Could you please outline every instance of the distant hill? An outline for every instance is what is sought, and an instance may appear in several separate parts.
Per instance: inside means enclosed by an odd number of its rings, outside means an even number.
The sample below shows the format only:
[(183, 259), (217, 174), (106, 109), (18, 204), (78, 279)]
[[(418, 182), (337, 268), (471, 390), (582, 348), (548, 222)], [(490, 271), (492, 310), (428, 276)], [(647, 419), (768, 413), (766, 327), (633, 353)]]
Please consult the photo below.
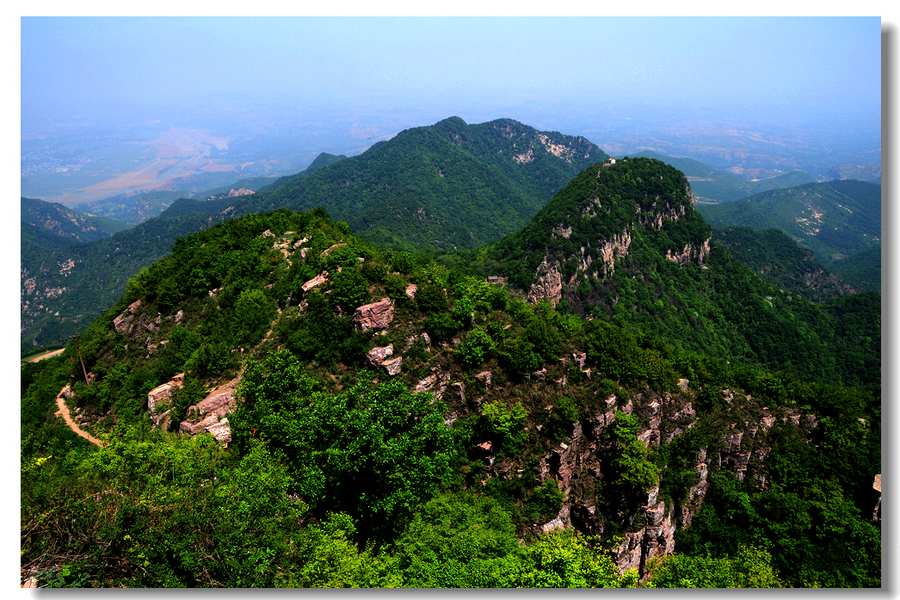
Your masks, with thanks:
[(653, 158), (660, 160), (680, 170), (687, 176), (697, 200), (701, 202), (731, 202), (765, 191), (792, 187), (816, 181), (808, 172), (797, 170), (775, 177), (754, 181), (749, 181), (717, 170), (701, 162), (688, 158), (678, 158), (665, 156), (652, 151), (642, 151), (634, 156)]
[(323, 205), (335, 219), (343, 219), (363, 237), (389, 247), (433, 249), (476, 246), (494, 240), (524, 225), (548, 199), (585, 166), (606, 160), (607, 155), (584, 138), (539, 131), (510, 119), (469, 126), (460, 118), (451, 118), (432, 126), (406, 130), (387, 142), (380, 142), (361, 155), (349, 158), (322, 154), (304, 172), (259, 188), (255, 195), (211, 200), (176, 198), (157, 216), (109, 241), (60, 250), (40, 262), (22, 262), (22, 345), (42, 346), (74, 333), (124, 294), (126, 281), (142, 268), (167, 255), (175, 238), (233, 217), (284, 207), (303, 210)]
[(272, 177), (254, 177), (238, 180), (224, 185), (218, 184), (212, 188), (198, 191), (186, 190), (159, 190), (133, 195), (121, 195), (81, 204), (75, 207), (81, 210), (88, 211), (94, 214), (110, 217), (133, 226), (159, 215), (178, 198), (192, 198), (203, 199), (228, 193), (230, 190), (243, 188), (256, 191), (272, 184), (278, 178)]
[(471, 126), (456, 116), (430, 126), (407, 129), (390, 140), (377, 143), (361, 155), (335, 162), (318, 170), (282, 180), (283, 184), (234, 205), (237, 215), (285, 207), (300, 211), (323, 205), (335, 219), (343, 219), (363, 237), (393, 248), (436, 250), (477, 247), (522, 227), (546, 201), (583, 168), (608, 158), (604, 152), (584, 138), (540, 131), (508, 118)]
[(881, 187), (871, 183), (852, 180), (835, 180), (828, 182), (807, 184), (791, 188), (766, 192), (735, 202), (717, 205), (698, 205), (698, 209), (712, 226), (718, 228), (741, 226), (759, 230), (775, 228), (781, 230), (802, 246), (813, 251), (817, 260), (831, 269), (836, 262), (881, 244)]
[(825, 174), (828, 177), (836, 179), (853, 179), (877, 184), (881, 185), (881, 165), (878, 163), (849, 163), (831, 166)]
[(743, 264), (769, 281), (791, 293), (798, 294), (810, 300), (820, 302), (857, 292), (854, 288), (840, 277), (815, 261), (811, 250), (800, 248), (798, 244), (779, 230), (775, 229), (756, 231), (746, 227), (731, 227), (713, 230), (713, 239), (724, 247)]
[(21, 225), (37, 240), (55, 245), (64, 245), (79, 242), (93, 241), (107, 237), (128, 227), (126, 223), (105, 217), (88, 214), (73, 210), (61, 204), (21, 197)]

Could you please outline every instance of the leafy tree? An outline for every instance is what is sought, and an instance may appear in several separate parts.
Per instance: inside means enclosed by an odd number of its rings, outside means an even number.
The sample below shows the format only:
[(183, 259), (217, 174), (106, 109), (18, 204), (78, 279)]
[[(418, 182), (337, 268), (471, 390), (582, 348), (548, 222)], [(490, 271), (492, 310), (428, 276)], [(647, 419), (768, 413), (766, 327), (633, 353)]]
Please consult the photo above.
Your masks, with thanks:
[(301, 372), (301, 362), (285, 351), (277, 351), (261, 362), (247, 364), (240, 388), (241, 404), (234, 414), (233, 437), (237, 448), (246, 448), (251, 438), (262, 438), (270, 448), (284, 454), (294, 474), (298, 492), (316, 514), (332, 511), (345, 512), (359, 520), (362, 538), (389, 536), (396, 533), (418, 503), (427, 499), (452, 480), (453, 443), (441, 411), (428, 394), (412, 394), (406, 386), (395, 380), (375, 385), (363, 380), (342, 394), (333, 395), (319, 391), (320, 384)]
[(497, 400), (487, 402), (482, 405), (482, 411), (488, 423), (494, 443), (506, 453), (511, 454), (521, 449), (524, 444), (526, 437), (525, 425), (527, 417), (527, 413), (521, 403), (517, 401), (513, 404), (508, 406), (505, 401)]
[(618, 483), (634, 486), (645, 492), (649, 491), (659, 483), (659, 469), (649, 458), (648, 448), (637, 437), (639, 425), (636, 415), (627, 415), (621, 411), (617, 411), (615, 415), (616, 419), (612, 429), (612, 436), (615, 443), (613, 465), (618, 475)]
[(262, 289), (247, 289), (240, 293), (235, 304), (234, 315), (236, 322), (236, 328), (239, 332), (239, 343), (251, 347), (256, 345), (263, 337), (268, 329), (275, 315), (277, 307), (276, 303), (265, 296)]
[(493, 349), (494, 345), (492, 340), (488, 333), (480, 326), (476, 326), (466, 337), (454, 353), (466, 368), (475, 368), (482, 364), (488, 355)]
[(446, 493), (433, 498), (418, 510), (396, 545), (405, 585), (415, 587), (496, 587), (507, 568), (509, 557), (515, 557), (519, 550), (515, 529), (509, 514), (493, 498), (465, 493)]
[(332, 303), (346, 311), (351, 311), (369, 301), (368, 283), (357, 267), (352, 266), (343, 268), (340, 272), (334, 272), (329, 276), (332, 280), (330, 298)]
[(784, 588), (784, 582), (779, 579), (772, 565), (772, 557), (766, 550), (754, 547), (741, 546), (736, 556), (717, 558), (674, 554), (656, 559), (649, 565), (650, 575), (649, 581), (653, 587), (662, 588)]
[(628, 573), (623, 576), (618, 575), (618, 569), (610, 557), (590, 547), (587, 540), (571, 529), (557, 530), (539, 538), (536, 542), (524, 547), (520, 561), (505, 576), (501, 583), (501, 587), (556, 588), (611, 588), (633, 586), (637, 583), (636, 573)]

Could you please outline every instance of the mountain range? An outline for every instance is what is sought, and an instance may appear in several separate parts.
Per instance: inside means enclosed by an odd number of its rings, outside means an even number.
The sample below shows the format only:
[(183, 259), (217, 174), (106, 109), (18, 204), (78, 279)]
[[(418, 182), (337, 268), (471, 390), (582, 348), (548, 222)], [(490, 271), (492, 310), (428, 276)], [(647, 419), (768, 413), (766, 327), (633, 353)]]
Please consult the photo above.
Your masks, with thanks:
[(678, 158), (666, 156), (652, 151), (641, 151), (634, 156), (653, 158), (667, 163), (683, 172), (688, 178), (697, 201), (703, 203), (730, 202), (773, 189), (782, 189), (813, 182), (816, 180), (806, 171), (797, 170), (761, 180), (748, 180), (717, 170), (691, 158)]
[(72, 248), (47, 247), (38, 252), (22, 247), (22, 338), (24, 347), (43, 346), (74, 334), (123, 294), (128, 278), (168, 253), (176, 237), (240, 215), (283, 207), (301, 210), (323, 205), (335, 218), (345, 220), (364, 237), (388, 247), (427, 249), (474, 247), (521, 228), (550, 196), (583, 168), (608, 157), (586, 139), (539, 131), (509, 119), (469, 126), (459, 118), (450, 118), (431, 126), (406, 130), (387, 142), (378, 143), (363, 154), (352, 158), (323, 154), (302, 173), (261, 186), (256, 193), (235, 198), (194, 199), (180, 198), (171, 203), (159, 216), (109, 238)]
[[(454, 587), (879, 587), (882, 582), (880, 516), (881, 430), (880, 295), (853, 294), (816, 303), (777, 287), (731, 256), (696, 208), (686, 175), (656, 159), (625, 158), (594, 163), (575, 175), (521, 228), (483, 247), (433, 256), (385, 248), (362, 239), (320, 208), (299, 212), (286, 208), (223, 219), (176, 241), (170, 254), (131, 277), (124, 294), (57, 357), (22, 368), (22, 561), (40, 581), (56, 586), (203, 587), (361, 586)], [(102, 444), (94, 447), (57, 419), (60, 403)], [(210, 219), (185, 201), (171, 228)], [(226, 216), (237, 211), (223, 199), (208, 202)], [(347, 164), (346, 158), (305, 177)]]
[[(454, 116), (432, 126), (409, 129), (355, 157), (322, 154), (300, 174), (273, 180), (258, 179), (172, 201), (158, 216), (108, 238), (71, 244), (47, 230), (30, 233), (33, 223), (23, 223), (22, 270), (22, 349), (58, 342), (80, 330), (123, 294), (128, 278), (168, 253), (177, 237), (241, 215), (283, 207), (301, 210), (323, 205), (334, 218), (345, 220), (353, 231), (383, 247), (407, 250), (445, 251), (478, 247), (523, 228), (552, 195), (588, 166), (606, 161), (608, 155), (585, 139), (552, 132), (541, 132), (508, 118), (470, 126)], [(716, 184), (729, 197), (744, 193), (733, 177), (718, 173), (693, 160), (661, 158), (685, 168), (691, 188), (705, 183)], [(879, 266), (870, 260), (857, 268), (851, 263), (839, 274), (859, 290), (877, 290)], [(741, 202), (718, 206), (697, 205), (705, 217), (709, 208), (715, 227), (742, 225), (756, 229), (777, 226), (758, 218), (748, 222), (735, 215), (716, 217), (726, 206), (745, 207)], [(808, 184), (780, 193), (784, 203), (808, 202), (809, 195), (830, 194), (829, 184)], [(851, 186), (847, 194), (862, 193), (869, 204), (875, 186), (855, 188), (852, 182), (831, 182), (836, 186)], [(864, 231), (880, 226), (878, 215), (869, 212)], [(779, 178), (752, 184), (772, 186)], [(118, 223), (103, 230), (111, 233), (122, 226)], [(829, 261), (816, 251), (816, 258), (830, 266)], [(850, 197), (843, 205), (854, 206)]]

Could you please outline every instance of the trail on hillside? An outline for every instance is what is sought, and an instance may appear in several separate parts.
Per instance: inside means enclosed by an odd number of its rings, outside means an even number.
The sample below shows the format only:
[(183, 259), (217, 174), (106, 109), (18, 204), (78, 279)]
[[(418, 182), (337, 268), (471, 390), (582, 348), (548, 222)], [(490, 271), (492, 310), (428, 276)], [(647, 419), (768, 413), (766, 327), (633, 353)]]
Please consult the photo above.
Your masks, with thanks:
[(94, 444), (102, 447), (102, 442), (88, 433), (79, 428), (72, 419), (68, 408), (65, 402), (65, 398), (63, 394), (66, 388), (63, 388), (57, 396), (56, 400), (59, 411), (55, 414), (62, 414), (63, 417), (68, 426), (77, 434)]
[(30, 359), (29, 362), (37, 362), (44, 359), (59, 355), (66, 349), (62, 348), (57, 350), (51, 351)]

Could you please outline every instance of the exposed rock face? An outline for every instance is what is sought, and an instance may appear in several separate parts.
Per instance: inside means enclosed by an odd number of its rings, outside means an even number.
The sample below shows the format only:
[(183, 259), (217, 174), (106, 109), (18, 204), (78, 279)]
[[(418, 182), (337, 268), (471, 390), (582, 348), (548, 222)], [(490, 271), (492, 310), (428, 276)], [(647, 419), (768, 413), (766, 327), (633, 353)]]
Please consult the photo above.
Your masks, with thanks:
[(670, 250), (667, 251), (666, 258), (676, 263), (680, 266), (690, 263), (702, 265), (710, 253), (710, 243), (712, 238), (710, 237), (701, 244), (690, 243), (686, 244), (683, 250), (679, 253), (674, 253)]
[(490, 371), (484, 371), (475, 375), (475, 379), (482, 382), (486, 390), (490, 390), (492, 385), (492, 375)]
[(450, 382), (450, 373), (446, 373), (442, 371), (437, 367), (432, 367), (432, 374), (427, 376), (418, 382), (412, 389), (413, 393), (429, 392), (434, 396), (435, 400), (439, 399), (443, 394)]
[(397, 375), (400, 371), (402, 366), (402, 356), (396, 356), (398, 357), (391, 358), (384, 361), (381, 366), (385, 368), (386, 371), (389, 376), (393, 376)]
[(356, 309), (353, 316), (353, 322), (355, 327), (364, 332), (372, 330), (382, 330), (387, 328), (393, 318), (394, 310), (392, 301), (388, 298), (383, 298), (381, 301), (361, 306)]
[(366, 359), (369, 364), (376, 367), (381, 366), (385, 361), (387, 359), (393, 355), (393, 344), (383, 347), (375, 347), (367, 353)]
[(558, 303), (562, 296), (562, 277), (558, 268), (558, 264), (554, 262), (552, 265), (548, 263), (548, 257), (546, 257), (538, 267), (535, 280), (532, 284), (527, 297), (528, 302), (533, 303), (543, 299), (548, 299), (554, 307)]
[(427, 349), (431, 349), (431, 340), (427, 333), (423, 332), (422, 334), (407, 337), (404, 341), (404, 346), (403, 351), (405, 351), (412, 347), (417, 341), (421, 339), (424, 343)]
[(200, 402), (188, 408), (187, 418), (179, 424), (179, 431), (189, 435), (195, 435), (206, 432), (211, 434), (219, 441), (226, 444), (231, 441), (231, 432), (229, 423), (226, 416), (232, 412), (236, 406), (235, 391), (239, 381), (235, 380), (215, 389)]
[(116, 331), (127, 334), (131, 328), (131, 322), (133, 321), (135, 312), (141, 305), (141, 300), (136, 300), (135, 302), (128, 306), (124, 312), (114, 319), (113, 323)]
[(331, 252), (335, 249), (344, 246), (346, 246), (346, 243), (340, 242), (342, 243), (338, 243), (334, 244), (325, 250), (320, 254), (320, 257), (325, 257)]
[(418, 286), (415, 284), (410, 284), (406, 286), (405, 292), (406, 296), (412, 299), (414, 299), (417, 292)]
[(631, 235), (629, 231), (624, 231), (608, 239), (599, 242), (598, 249), (599, 255), (605, 268), (605, 273), (595, 272), (595, 276), (603, 277), (608, 274), (611, 275), (614, 271), (616, 259), (627, 255), (632, 241)]
[(306, 282), (302, 285), (302, 289), (304, 296), (311, 290), (322, 285), (327, 282), (327, 278), (328, 274), (327, 271), (323, 271), (322, 273), (310, 280)]
[(873, 484), (873, 488), (879, 493), (878, 500), (873, 513), (873, 521), (880, 526), (881, 522), (881, 474), (876, 474)]
[(207, 198), (207, 200), (212, 200), (228, 198), (237, 197), (254, 194), (254, 191), (246, 188), (241, 187), (236, 189), (234, 188), (230, 189), (227, 193), (213, 195)]
[(148, 398), (147, 402), (148, 408), (155, 423), (158, 424), (158, 420), (161, 415), (157, 415), (156, 408), (159, 402), (171, 397), (174, 391), (183, 385), (184, 373), (181, 373), (168, 382), (161, 385), (155, 388), (148, 393)]

